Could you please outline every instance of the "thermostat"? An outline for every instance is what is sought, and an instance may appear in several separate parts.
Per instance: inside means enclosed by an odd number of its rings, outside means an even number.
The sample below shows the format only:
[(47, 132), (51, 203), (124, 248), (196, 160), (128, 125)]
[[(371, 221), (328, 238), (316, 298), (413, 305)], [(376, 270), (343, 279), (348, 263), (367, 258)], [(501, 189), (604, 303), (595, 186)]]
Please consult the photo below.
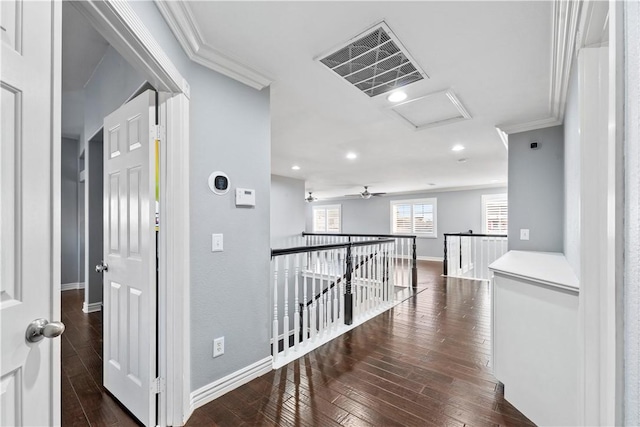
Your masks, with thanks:
[(216, 171), (211, 174), (208, 179), (208, 184), (211, 191), (218, 195), (226, 194), (229, 190), (229, 178), (225, 173), (220, 171)]

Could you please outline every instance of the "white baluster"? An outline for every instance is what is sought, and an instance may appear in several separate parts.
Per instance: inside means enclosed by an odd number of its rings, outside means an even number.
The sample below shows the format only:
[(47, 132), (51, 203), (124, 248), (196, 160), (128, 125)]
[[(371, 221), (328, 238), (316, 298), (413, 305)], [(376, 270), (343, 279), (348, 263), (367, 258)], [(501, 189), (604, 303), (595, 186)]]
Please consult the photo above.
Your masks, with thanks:
[(297, 349), (299, 344), (300, 324), (300, 315), (299, 292), (300, 254), (298, 253), (294, 255), (294, 262), (295, 266), (294, 270), (295, 274), (294, 287), (295, 285), (294, 294), (294, 349), (298, 350)]
[(339, 301), (338, 283), (337, 282), (340, 276), (338, 273), (338, 268), (337, 261), (338, 263), (339, 250), (335, 249), (332, 254), (332, 268), (334, 280), (333, 299), (333, 326), (335, 330), (338, 327)]
[(326, 251), (325, 251), (321, 253), (320, 252), (319, 257), (321, 266), (321, 270), (319, 291), (320, 295), (319, 302), (319, 317), (318, 321), (319, 325), (319, 333), (321, 337), (324, 333), (325, 326), (324, 297), (323, 291), (325, 288), (325, 281), (327, 276), (324, 273), (326, 261)]
[(303, 317), (301, 341), (306, 344), (308, 340), (309, 321), (308, 300), (307, 292), (308, 286), (308, 273), (309, 269), (308, 266), (310, 262), (309, 259), (309, 253), (305, 253), (305, 258), (308, 264), (307, 263), (306, 273), (303, 278), (303, 300), (302, 317)]
[(315, 341), (317, 335), (317, 331), (316, 312), (317, 302), (315, 297), (316, 293), (316, 280), (317, 260), (318, 254), (314, 251), (312, 254), (312, 285), (311, 300), (310, 319), (310, 338), (311, 342)]
[(289, 332), (290, 328), (289, 319), (289, 260), (290, 256), (286, 254), (284, 262), (284, 272), (285, 276), (284, 285), (284, 305), (283, 328), (283, 349), (285, 358), (288, 354), (289, 340)]
[(274, 259), (274, 289), (273, 291), (274, 299), (272, 332), (273, 339), (272, 350), (273, 357), (274, 363), (277, 359), (279, 349), (278, 344), (278, 313), (277, 304), (278, 294), (277, 290), (278, 286), (278, 259), (277, 255)]

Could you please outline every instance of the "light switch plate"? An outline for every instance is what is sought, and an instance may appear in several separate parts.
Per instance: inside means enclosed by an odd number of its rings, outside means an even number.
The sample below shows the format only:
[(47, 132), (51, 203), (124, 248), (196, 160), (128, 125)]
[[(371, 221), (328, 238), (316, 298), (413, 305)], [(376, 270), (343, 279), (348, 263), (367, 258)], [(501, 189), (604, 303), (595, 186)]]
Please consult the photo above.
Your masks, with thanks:
[(223, 234), (212, 234), (212, 252), (222, 252), (223, 250)]
[(520, 240), (529, 240), (529, 229), (520, 229)]

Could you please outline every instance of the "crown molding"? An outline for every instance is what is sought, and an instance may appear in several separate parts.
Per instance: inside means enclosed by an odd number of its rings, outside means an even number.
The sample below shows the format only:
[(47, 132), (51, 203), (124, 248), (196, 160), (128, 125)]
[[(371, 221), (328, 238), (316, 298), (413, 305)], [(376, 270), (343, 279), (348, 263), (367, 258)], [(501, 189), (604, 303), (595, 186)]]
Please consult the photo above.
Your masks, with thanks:
[(563, 123), (568, 88), (572, 64), (576, 52), (581, 46), (580, 41), (579, 30), (589, 18), (584, 16), (584, 11), (591, 8), (582, 6), (592, 1), (555, 0), (552, 5), (553, 10), (551, 83), (549, 95), (549, 116), (544, 118), (522, 123), (512, 124), (501, 124), (496, 127), (508, 134), (517, 133), (559, 125)]
[(199, 64), (258, 90), (266, 88), (274, 81), (234, 58), (213, 47), (205, 41), (195, 19), (192, 11), (188, 3), (183, 1), (169, 1), (155, 0), (156, 5), (189, 59)]
[(550, 127), (555, 126), (562, 124), (562, 119), (555, 117), (549, 117), (522, 123), (510, 125), (504, 125), (496, 126), (496, 128), (507, 134), (507, 135), (517, 133)]

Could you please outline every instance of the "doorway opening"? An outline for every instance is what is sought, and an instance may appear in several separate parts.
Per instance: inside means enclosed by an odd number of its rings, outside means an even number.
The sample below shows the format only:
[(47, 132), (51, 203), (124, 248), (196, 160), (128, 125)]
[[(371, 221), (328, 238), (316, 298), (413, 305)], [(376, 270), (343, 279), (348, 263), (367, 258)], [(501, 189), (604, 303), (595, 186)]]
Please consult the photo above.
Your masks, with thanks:
[[(95, 265), (103, 265), (106, 238), (112, 237), (105, 231), (105, 218), (112, 218), (104, 188), (105, 160), (114, 158), (113, 151), (106, 157), (104, 151), (113, 149), (113, 141), (108, 141), (105, 148), (103, 123), (106, 117), (147, 90), (155, 90), (145, 77), (124, 59), (92, 26), (76, 8), (68, 3), (63, 3), (62, 10), (63, 29), (62, 118), (62, 183), (63, 211), (61, 229), (61, 316), (68, 332), (62, 336), (62, 382), (62, 425), (137, 425), (141, 422), (131, 414), (134, 410), (126, 400), (109, 386), (116, 396), (112, 395), (105, 386), (105, 341), (117, 339), (117, 334), (103, 335), (104, 330), (109, 331), (109, 324), (104, 328), (105, 319), (110, 319), (103, 311), (105, 302), (103, 273), (96, 270)], [(153, 249), (153, 292), (148, 295), (154, 311), (142, 320), (157, 323), (157, 269), (156, 230), (152, 221), (147, 227), (153, 230), (153, 239), (140, 235), (139, 243)], [(152, 341), (153, 379), (157, 378), (157, 335)], [(149, 417), (138, 417), (146, 423), (156, 425), (158, 418), (156, 403)], [(111, 351), (106, 359), (117, 366), (119, 348), (115, 352)], [(156, 126), (158, 116), (154, 110), (146, 126)], [(156, 195), (150, 202), (157, 218), (159, 206)], [(147, 152), (158, 156), (157, 148), (148, 140)], [(127, 122), (126, 136), (130, 136), (135, 128)], [(128, 145), (124, 154), (135, 149)], [(148, 137), (149, 131), (138, 130)], [(151, 167), (149, 162), (139, 170)], [(123, 245), (132, 239), (123, 238)], [(131, 177), (126, 170), (128, 184)], [(130, 198), (121, 200), (131, 203)], [(153, 173), (158, 181), (160, 175)]]

